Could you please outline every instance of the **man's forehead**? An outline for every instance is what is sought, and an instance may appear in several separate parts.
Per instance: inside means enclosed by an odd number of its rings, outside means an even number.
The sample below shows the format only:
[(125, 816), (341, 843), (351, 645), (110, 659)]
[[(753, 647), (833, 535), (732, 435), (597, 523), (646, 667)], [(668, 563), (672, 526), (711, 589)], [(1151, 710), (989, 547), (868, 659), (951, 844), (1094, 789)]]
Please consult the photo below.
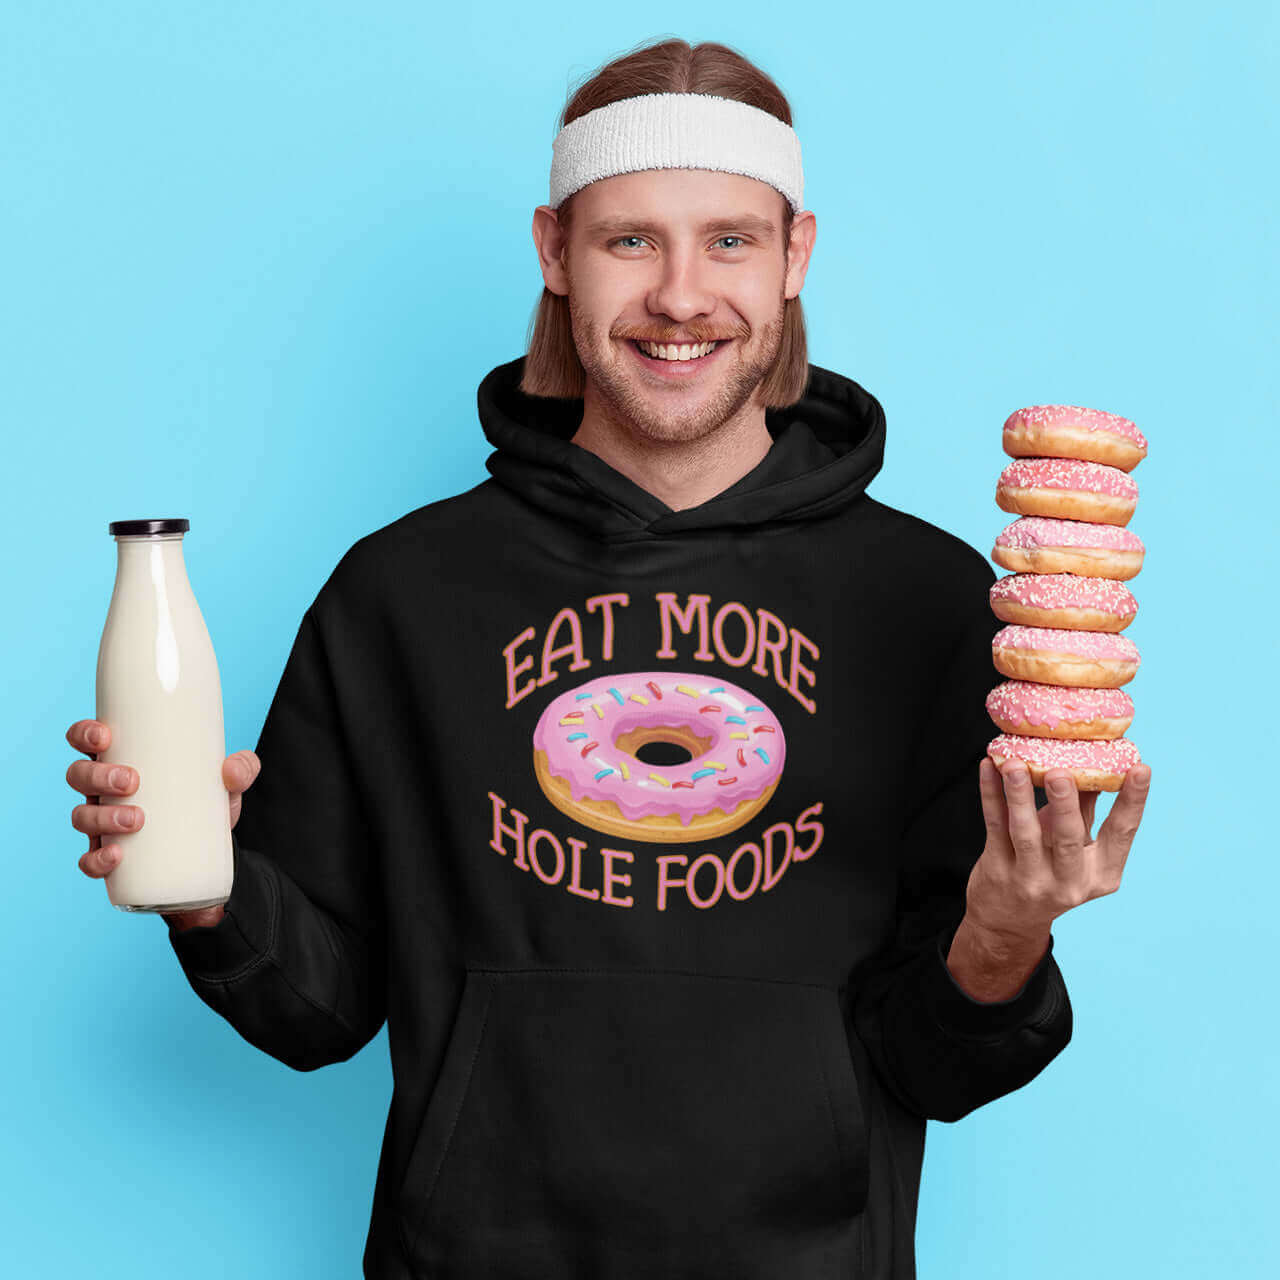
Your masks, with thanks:
[(592, 235), (631, 229), (678, 230), (687, 227), (701, 233), (733, 227), (759, 235), (777, 234), (785, 198), (773, 186), (746, 175), (696, 169), (665, 168), (615, 175), (588, 184), (574, 197), (578, 209), (574, 221)]

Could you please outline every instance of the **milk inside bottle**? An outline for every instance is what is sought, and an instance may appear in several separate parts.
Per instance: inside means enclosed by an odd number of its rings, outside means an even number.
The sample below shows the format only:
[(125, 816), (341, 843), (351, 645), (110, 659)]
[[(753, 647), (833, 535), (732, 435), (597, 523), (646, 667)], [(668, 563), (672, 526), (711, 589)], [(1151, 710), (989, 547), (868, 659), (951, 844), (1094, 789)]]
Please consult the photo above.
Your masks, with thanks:
[(148, 519), (110, 522), (109, 529), (117, 544), (117, 575), (98, 654), (96, 718), (110, 727), (110, 744), (96, 759), (133, 766), (138, 772), (138, 789), (114, 802), (139, 806), (146, 819), (138, 830), (103, 835), (102, 842), (120, 846), (121, 860), (106, 878), (109, 901), (121, 910), (136, 912), (178, 911), (226, 903), (231, 891), (233, 868), (228, 793), (221, 776), (225, 742), (219, 673), (211, 640), (187, 576), (183, 551), (188, 519)]

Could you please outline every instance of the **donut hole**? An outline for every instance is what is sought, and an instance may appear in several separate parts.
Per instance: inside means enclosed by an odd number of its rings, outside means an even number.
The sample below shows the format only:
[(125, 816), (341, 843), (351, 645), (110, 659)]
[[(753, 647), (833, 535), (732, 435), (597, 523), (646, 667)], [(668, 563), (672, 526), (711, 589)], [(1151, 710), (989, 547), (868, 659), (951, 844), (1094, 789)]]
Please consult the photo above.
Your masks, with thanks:
[(688, 726), (659, 726), (638, 726), (618, 736), (613, 743), (616, 748), (629, 754), (643, 763), (657, 767), (676, 767), (688, 763), (709, 750), (713, 738), (699, 736)]
[(648, 765), (663, 767), (674, 767), (689, 763), (692, 759), (692, 753), (678, 744), (656, 740), (641, 745), (633, 754), (635, 758)]

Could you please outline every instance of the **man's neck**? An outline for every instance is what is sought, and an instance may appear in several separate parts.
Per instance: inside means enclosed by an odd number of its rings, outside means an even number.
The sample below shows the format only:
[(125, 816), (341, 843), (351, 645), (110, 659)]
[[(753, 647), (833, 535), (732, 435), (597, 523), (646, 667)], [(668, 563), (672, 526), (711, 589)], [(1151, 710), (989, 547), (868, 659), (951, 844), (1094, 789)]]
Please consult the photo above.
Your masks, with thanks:
[(706, 437), (692, 442), (660, 442), (638, 437), (615, 421), (587, 394), (583, 418), (571, 442), (591, 452), (673, 510), (681, 510), (700, 505), (732, 486), (762, 461), (772, 444), (762, 408), (749, 405)]

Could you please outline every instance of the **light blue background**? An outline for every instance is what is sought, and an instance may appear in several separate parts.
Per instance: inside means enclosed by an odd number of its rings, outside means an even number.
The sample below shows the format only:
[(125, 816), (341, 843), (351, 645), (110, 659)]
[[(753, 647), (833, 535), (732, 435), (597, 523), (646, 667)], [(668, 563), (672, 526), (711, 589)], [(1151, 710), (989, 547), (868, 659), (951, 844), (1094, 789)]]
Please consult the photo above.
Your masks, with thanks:
[(570, 87), (612, 56), (660, 34), (727, 42), (764, 66), (792, 100), (819, 235), (804, 298), (814, 361), (855, 377), (886, 406), (887, 462), (871, 493), (954, 531), (984, 552), (1008, 518), (993, 503), (1003, 417), (1024, 403), (1068, 400), (1132, 416), (1152, 440), (1133, 527), (1149, 546), (1132, 636), (1143, 652), (1132, 735), (1153, 767), (1151, 802), (1120, 892), (1064, 917), (1054, 934), (1077, 1017), (1074, 1042), (1034, 1083), (955, 1125), (930, 1125), (917, 1239), (921, 1280), (1274, 1275), (1275, 1051), (1275, 611), (1277, 10), (1273, 5), (1128, 2), (778, 6), (745, 1), (663, 27), (661, 10), (495, 4), (478, 10), (408, 3), (8, 4), (0, 53), (0, 398), (7, 504), (4, 762), (13, 807), (2, 963), (8, 1025), (0, 1234), (15, 1277), (358, 1276), (390, 1083), (385, 1031), (352, 1062), (300, 1075), (251, 1048), (191, 993), (156, 918), (121, 915), (76, 865), (88, 841), (70, 827), (67, 727), (94, 712), (94, 663), (116, 564), (109, 519), (187, 515), (187, 566), (220, 657), (229, 751), (253, 745), (303, 611), (350, 543), (408, 511), (486, 479), (474, 395), (483, 373), (520, 353), (540, 286), (529, 226), (546, 188), (553, 124)]

